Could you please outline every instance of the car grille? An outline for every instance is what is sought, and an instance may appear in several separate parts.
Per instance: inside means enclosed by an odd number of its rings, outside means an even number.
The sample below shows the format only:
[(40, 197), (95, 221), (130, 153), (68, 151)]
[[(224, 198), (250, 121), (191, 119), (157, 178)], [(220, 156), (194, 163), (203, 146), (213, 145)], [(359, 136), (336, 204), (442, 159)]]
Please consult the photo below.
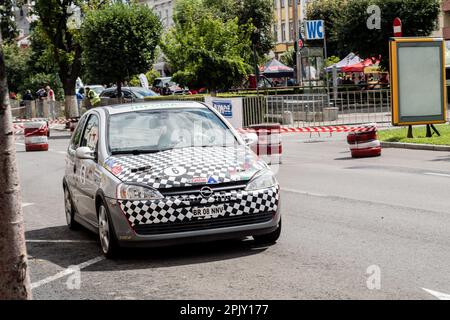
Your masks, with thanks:
[(217, 184), (204, 184), (199, 186), (181, 187), (176, 187), (164, 189), (160, 189), (158, 190), (162, 195), (166, 197), (170, 196), (189, 195), (200, 195), (200, 189), (206, 186), (211, 188), (213, 192), (237, 191), (245, 189), (246, 185), (246, 181), (236, 181), (238, 182), (233, 182)]
[(230, 216), (197, 220), (193, 220), (185, 222), (164, 223), (152, 224), (138, 224), (133, 227), (136, 233), (142, 235), (151, 235), (172, 233), (202, 230), (220, 228), (239, 226), (253, 224), (268, 222), (273, 219), (273, 213), (257, 213), (259, 214), (254, 214), (235, 216)]

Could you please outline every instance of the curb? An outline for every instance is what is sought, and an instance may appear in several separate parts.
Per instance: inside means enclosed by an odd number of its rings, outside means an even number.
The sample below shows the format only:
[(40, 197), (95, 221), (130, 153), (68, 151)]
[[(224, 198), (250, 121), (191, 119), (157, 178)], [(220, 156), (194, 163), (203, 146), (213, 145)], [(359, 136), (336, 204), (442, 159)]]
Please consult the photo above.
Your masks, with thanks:
[(381, 147), (386, 148), (396, 148), (407, 149), (416, 150), (437, 151), (446, 151), (450, 152), (450, 146), (446, 145), (435, 145), (421, 144), (407, 143), (389, 142), (385, 142), (381, 141)]

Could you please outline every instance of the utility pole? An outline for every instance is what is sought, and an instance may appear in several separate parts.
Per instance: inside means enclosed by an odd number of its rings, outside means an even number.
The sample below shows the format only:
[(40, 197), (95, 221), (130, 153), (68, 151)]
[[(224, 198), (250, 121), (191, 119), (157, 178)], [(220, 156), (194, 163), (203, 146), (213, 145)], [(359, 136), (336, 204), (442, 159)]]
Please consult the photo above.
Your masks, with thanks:
[[(298, 0), (293, 0), (293, 17), (294, 39), (294, 48), (298, 48), (296, 44), (299, 38), (299, 31), (300, 33), (299, 27), (298, 6)], [(297, 79), (297, 83), (300, 87), (302, 84), (302, 74), (301, 61), (300, 50), (296, 49), (298, 50), (295, 50), (296, 71)]]
[(12, 127), (12, 115), (10, 106), (3, 49), (2, 35), (0, 31), (0, 205), (0, 300), (23, 300), (32, 299), (27, 256), (26, 249), (23, 218), (18, 171), (16, 163), (16, 159), (15, 140)]

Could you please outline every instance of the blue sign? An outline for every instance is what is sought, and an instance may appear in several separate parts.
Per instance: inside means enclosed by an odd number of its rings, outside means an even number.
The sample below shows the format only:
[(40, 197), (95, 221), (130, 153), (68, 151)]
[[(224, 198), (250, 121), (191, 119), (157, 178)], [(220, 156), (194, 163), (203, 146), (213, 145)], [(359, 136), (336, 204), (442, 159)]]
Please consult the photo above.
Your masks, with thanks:
[(307, 40), (320, 40), (324, 39), (325, 31), (324, 21), (322, 20), (308, 20), (310, 21), (306, 21), (306, 34)]
[(215, 109), (223, 116), (226, 118), (232, 118), (232, 103), (230, 100), (222, 101), (212, 101), (212, 104)]

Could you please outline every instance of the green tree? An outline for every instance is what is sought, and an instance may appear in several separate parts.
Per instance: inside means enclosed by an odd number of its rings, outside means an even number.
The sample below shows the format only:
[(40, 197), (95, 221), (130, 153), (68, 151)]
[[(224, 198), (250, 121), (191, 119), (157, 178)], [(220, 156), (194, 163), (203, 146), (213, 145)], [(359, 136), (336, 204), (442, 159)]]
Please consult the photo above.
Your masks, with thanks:
[[(381, 54), (381, 66), (387, 68), (389, 59), (388, 46), (389, 38), (393, 36), (392, 24), (395, 17), (399, 17), (402, 21), (403, 27), (403, 37), (428, 36), (437, 28), (440, 6), (440, 0), (317, 0), (308, 5), (308, 19), (324, 19), (328, 38), (327, 42), (329, 55), (335, 55), (344, 56), (350, 52), (358, 53), (362, 58), (369, 57), (377, 57)], [(370, 5), (376, 5), (380, 8), (381, 16), (381, 28), (368, 29), (367, 22), (372, 14), (367, 12)]]
[(18, 35), (16, 23), (14, 21), (14, 15), (12, 10), (13, 8), (13, 0), (4, 0), (0, 2), (0, 28), (4, 43), (5, 42), (9, 42), (13, 40)]
[[(392, 24), (395, 17), (399, 17), (402, 21), (404, 37), (425, 36), (429, 36), (437, 27), (438, 20), (440, 9), (440, 0), (405, 0), (401, 1), (395, 0), (348, 0), (346, 5), (340, 9), (340, 14), (336, 22), (336, 26), (339, 39), (339, 45), (341, 52), (353, 52), (358, 53), (362, 57), (371, 57), (381, 55), (381, 65), (386, 68), (388, 67), (389, 56), (388, 45), (389, 38), (393, 36), (393, 29)], [(376, 5), (380, 7), (381, 11), (381, 28), (369, 30), (367, 26), (367, 21), (370, 16), (366, 9), (371, 5)]]
[[(327, 52), (329, 56), (332, 55), (341, 56), (347, 54), (344, 52), (339, 52), (339, 39), (336, 28), (336, 23), (338, 19), (342, 12), (342, 9), (345, 4), (347, 0), (316, 0), (309, 3), (307, 9), (307, 16), (309, 20), (324, 20), (325, 24), (325, 28), (327, 39)], [(309, 44), (320, 46), (323, 44), (321, 40), (316, 41), (309, 41)], [(364, 18), (364, 24), (367, 19), (368, 18)], [(363, 13), (367, 11), (364, 9)]]
[(96, 75), (97, 81), (104, 83), (116, 83), (120, 94), (121, 92), (121, 84), (133, 75), (148, 71), (151, 67), (154, 59), (155, 49), (159, 42), (162, 26), (157, 16), (146, 6), (141, 6), (133, 4), (129, 5), (117, 3), (97, 11), (90, 11), (85, 18), (82, 29), (83, 62), (91, 75)]
[(296, 66), (295, 53), (295, 49), (292, 47), (290, 47), (286, 52), (281, 55), (280, 61), (284, 64), (292, 68), (295, 68)]
[(251, 28), (240, 27), (236, 19), (225, 21), (217, 17), (211, 12), (205, 10), (203, 14), (199, 15), (194, 6), (199, 0), (187, 0), (178, 2), (174, 17), (175, 27), (165, 36), (162, 47), (172, 69), (174, 80), (181, 84), (196, 88), (206, 88), (212, 91), (227, 89), (241, 82), (251, 70), (250, 62), (252, 58), (251, 51)]
[(263, 57), (274, 47), (274, 41), (272, 31), (272, 25), (274, 20), (273, 9), (273, 0), (203, 0), (203, 7), (208, 8), (214, 12), (215, 16), (219, 17), (226, 21), (231, 20), (237, 17), (239, 26), (244, 26), (253, 25), (254, 29), (254, 33), (251, 39), (252, 41), (252, 45), (256, 50), (259, 61), (265, 58)]
[(30, 59), (31, 50), (27, 48), (19, 48), (15, 43), (3, 44), (3, 51), (6, 68), (6, 73), (8, 77), (8, 84), (9, 90), (13, 92), (17, 92), (21, 91), (24, 85), (24, 81), (28, 74)]
[(39, 16), (39, 20), (35, 28), (36, 32), (43, 36), (46, 44), (51, 53), (52, 61), (56, 64), (58, 73), (63, 85), (65, 98), (65, 110), (67, 116), (76, 116), (78, 112), (75, 92), (76, 80), (80, 74), (81, 70), (81, 47), (79, 39), (79, 30), (68, 27), (68, 22), (73, 14), (70, 9), (77, 4), (76, 0), (37, 0), (34, 7), (35, 13)]

